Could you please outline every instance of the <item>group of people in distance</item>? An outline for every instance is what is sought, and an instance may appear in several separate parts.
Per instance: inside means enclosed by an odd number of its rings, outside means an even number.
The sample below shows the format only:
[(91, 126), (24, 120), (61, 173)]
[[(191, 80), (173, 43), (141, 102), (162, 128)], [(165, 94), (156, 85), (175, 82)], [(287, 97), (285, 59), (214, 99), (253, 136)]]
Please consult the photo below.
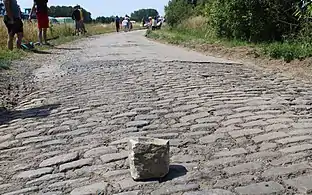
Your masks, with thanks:
[[(4, 16), (4, 22), (8, 32), (8, 39), (7, 46), (9, 50), (13, 50), (13, 44), (15, 35), (17, 35), (16, 44), (18, 49), (22, 47), (23, 31), (23, 23), (21, 15), (21, 11), (20, 7), (17, 2), (17, 0), (4, 0), (5, 13)], [(47, 30), (49, 27), (50, 21), (48, 15), (48, 0), (33, 0), (33, 4), (29, 18), (29, 22), (32, 22), (32, 16), (35, 12), (38, 24), (38, 43), (35, 45), (50, 45), (47, 38)], [(75, 33), (79, 32), (86, 33), (86, 30), (83, 21), (84, 19), (82, 10), (79, 6), (75, 6), (72, 15), (72, 17), (76, 24)]]
[(127, 14), (124, 18), (120, 18), (119, 16), (116, 16), (115, 21), (116, 28), (116, 32), (120, 32), (120, 28), (122, 27), (122, 29), (124, 32), (128, 32), (128, 31), (132, 30), (133, 26), (131, 20), (130, 22), (130, 18)]
[[(22, 41), (23, 37), (23, 24), (21, 16), (21, 11), (20, 7), (17, 2), (17, 0), (4, 0), (5, 13), (4, 16), (4, 22), (8, 31), (8, 39), (7, 46), (9, 50), (13, 50), (13, 44), (15, 35), (17, 35), (17, 39), (16, 42), (17, 48), (21, 48)], [(49, 27), (48, 8), (47, 4), (49, 0), (34, 0), (33, 4), (29, 18), (30, 23), (31, 22), (33, 13), (36, 12), (36, 16), (38, 21), (38, 45), (49, 45), (48, 41), (47, 40), (47, 30)]]

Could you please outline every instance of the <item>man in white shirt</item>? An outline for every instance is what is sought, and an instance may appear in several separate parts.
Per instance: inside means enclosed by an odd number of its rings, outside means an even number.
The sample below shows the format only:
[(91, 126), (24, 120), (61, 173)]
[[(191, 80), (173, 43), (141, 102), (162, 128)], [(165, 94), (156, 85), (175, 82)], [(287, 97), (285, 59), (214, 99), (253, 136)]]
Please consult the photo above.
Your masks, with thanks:
[(127, 32), (128, 30), (128, 22), (127, 18), (123, 18), (125, 19), (122, 21), (122, 26), (124, 30), (124, 32)]

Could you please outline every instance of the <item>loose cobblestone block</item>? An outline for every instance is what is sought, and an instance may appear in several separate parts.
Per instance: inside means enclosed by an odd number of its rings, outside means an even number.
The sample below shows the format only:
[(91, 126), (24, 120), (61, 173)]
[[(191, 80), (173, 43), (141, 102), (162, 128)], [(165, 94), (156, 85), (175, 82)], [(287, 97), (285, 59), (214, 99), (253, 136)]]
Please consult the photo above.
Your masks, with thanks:
[(78, 152), (73, 152), (75, 153), (70, 153), (58, 156), (53, 157), (49, 159), (44, 160), (39, 166), (40, 167), (46, 167), (55, 165), (64, 163), (72, 161), (77, 159), (78, 157)]
[(303, 193), (308, 194), (312, 192), (312, 175), (307, 175), (309, 176), (303, 176), (296, 178), (283, 181), (286, 183), (286, 184), (295, 188), (300, 192)]
[(101, 194), (106, 193), (106, 190), (108, 186), (108, 183), (104, 182), (98, 182), (100, 183), (96, 183), (81, 187), (75, 189), (69, 194), (72, 195), (86, 195), (97, 194)]
[(235, 190), (238, 194), (243, 195), (262, 195), (267, 194), (280, 193), (284, 191), (284, 190), (283, 186), (278, 183), (271, 181), (269, 182), (265, 182), (248, 185), (249, 186), (239, 187), (235, 188)]
[(168, 174), (169, 170), (169, 141), (165, 140), (149, 138), (145, 138), (141, 137), (142, 138), (130, 139), (129, 142), (129, 158), (131, 175), (134, 180), (143, 180), (157, 178), (161, 178)]

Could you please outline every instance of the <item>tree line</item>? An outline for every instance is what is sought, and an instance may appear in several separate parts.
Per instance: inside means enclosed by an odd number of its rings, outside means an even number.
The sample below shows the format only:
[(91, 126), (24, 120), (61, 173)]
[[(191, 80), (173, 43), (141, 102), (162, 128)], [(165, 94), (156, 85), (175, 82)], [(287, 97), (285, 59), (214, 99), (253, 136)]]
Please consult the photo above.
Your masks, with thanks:
[[(155, 17), (159, 15), (158, 11), (154, 9), (139, 9), (139, 10), (132, 12), (130, 15), (131, 20), (138, 22), (142, 21), (142, 19), (146, 20), (149, 17)], [(111, 23), (115, 21), (116, 16), (108, 16), (110, 17), (101, 16), (96, 18), (95, 21), (101, 23)], [(125, 17), (123, 16), (117, 16), (120, 17)]]
[(222, 38), (237, 39), (253, 42), (263, 42), (292, 40), (300, 37), (309, 38), (311, 41), (312, 26), (311, 22), (312, 12), (312, 0), (242, 0), (170, 0), (167, 6), (165, 6), (165, 13), (166, 19), (171, 27), (175, 27), (188, 18), (199, 16), (204, 16), (207, 28), (207, 32), (212, 32), (217, 36)]

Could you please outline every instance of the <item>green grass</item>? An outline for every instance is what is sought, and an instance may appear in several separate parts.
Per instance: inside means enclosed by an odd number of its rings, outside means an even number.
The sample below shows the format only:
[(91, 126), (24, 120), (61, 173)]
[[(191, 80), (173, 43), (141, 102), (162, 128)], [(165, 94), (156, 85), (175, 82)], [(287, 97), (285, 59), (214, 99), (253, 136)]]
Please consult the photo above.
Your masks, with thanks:
[(173, 29), (167, 28), (157, 31), (147, 31), (147, 37), (159, 40), (165, 41), (171, 44), (181, 45), (192, 48), (197, 45), (208, 44), (216, 44), (227, 48), (238, 47), (248, 47), (253, 49), (262, 56), (267, 57), (273, 59), (282, 59), (289, 62), (295, 59), (299, 59), (301, 60), (307, 58), (312, 57), (312, 43), (300, 41), (284, 42), (265, 43), (261, 43), (257, 44), (239, 40), (232, 40), (216, 38), (209, 33), (209, 29), (201, 28), (190, 28), (183, 26)]

